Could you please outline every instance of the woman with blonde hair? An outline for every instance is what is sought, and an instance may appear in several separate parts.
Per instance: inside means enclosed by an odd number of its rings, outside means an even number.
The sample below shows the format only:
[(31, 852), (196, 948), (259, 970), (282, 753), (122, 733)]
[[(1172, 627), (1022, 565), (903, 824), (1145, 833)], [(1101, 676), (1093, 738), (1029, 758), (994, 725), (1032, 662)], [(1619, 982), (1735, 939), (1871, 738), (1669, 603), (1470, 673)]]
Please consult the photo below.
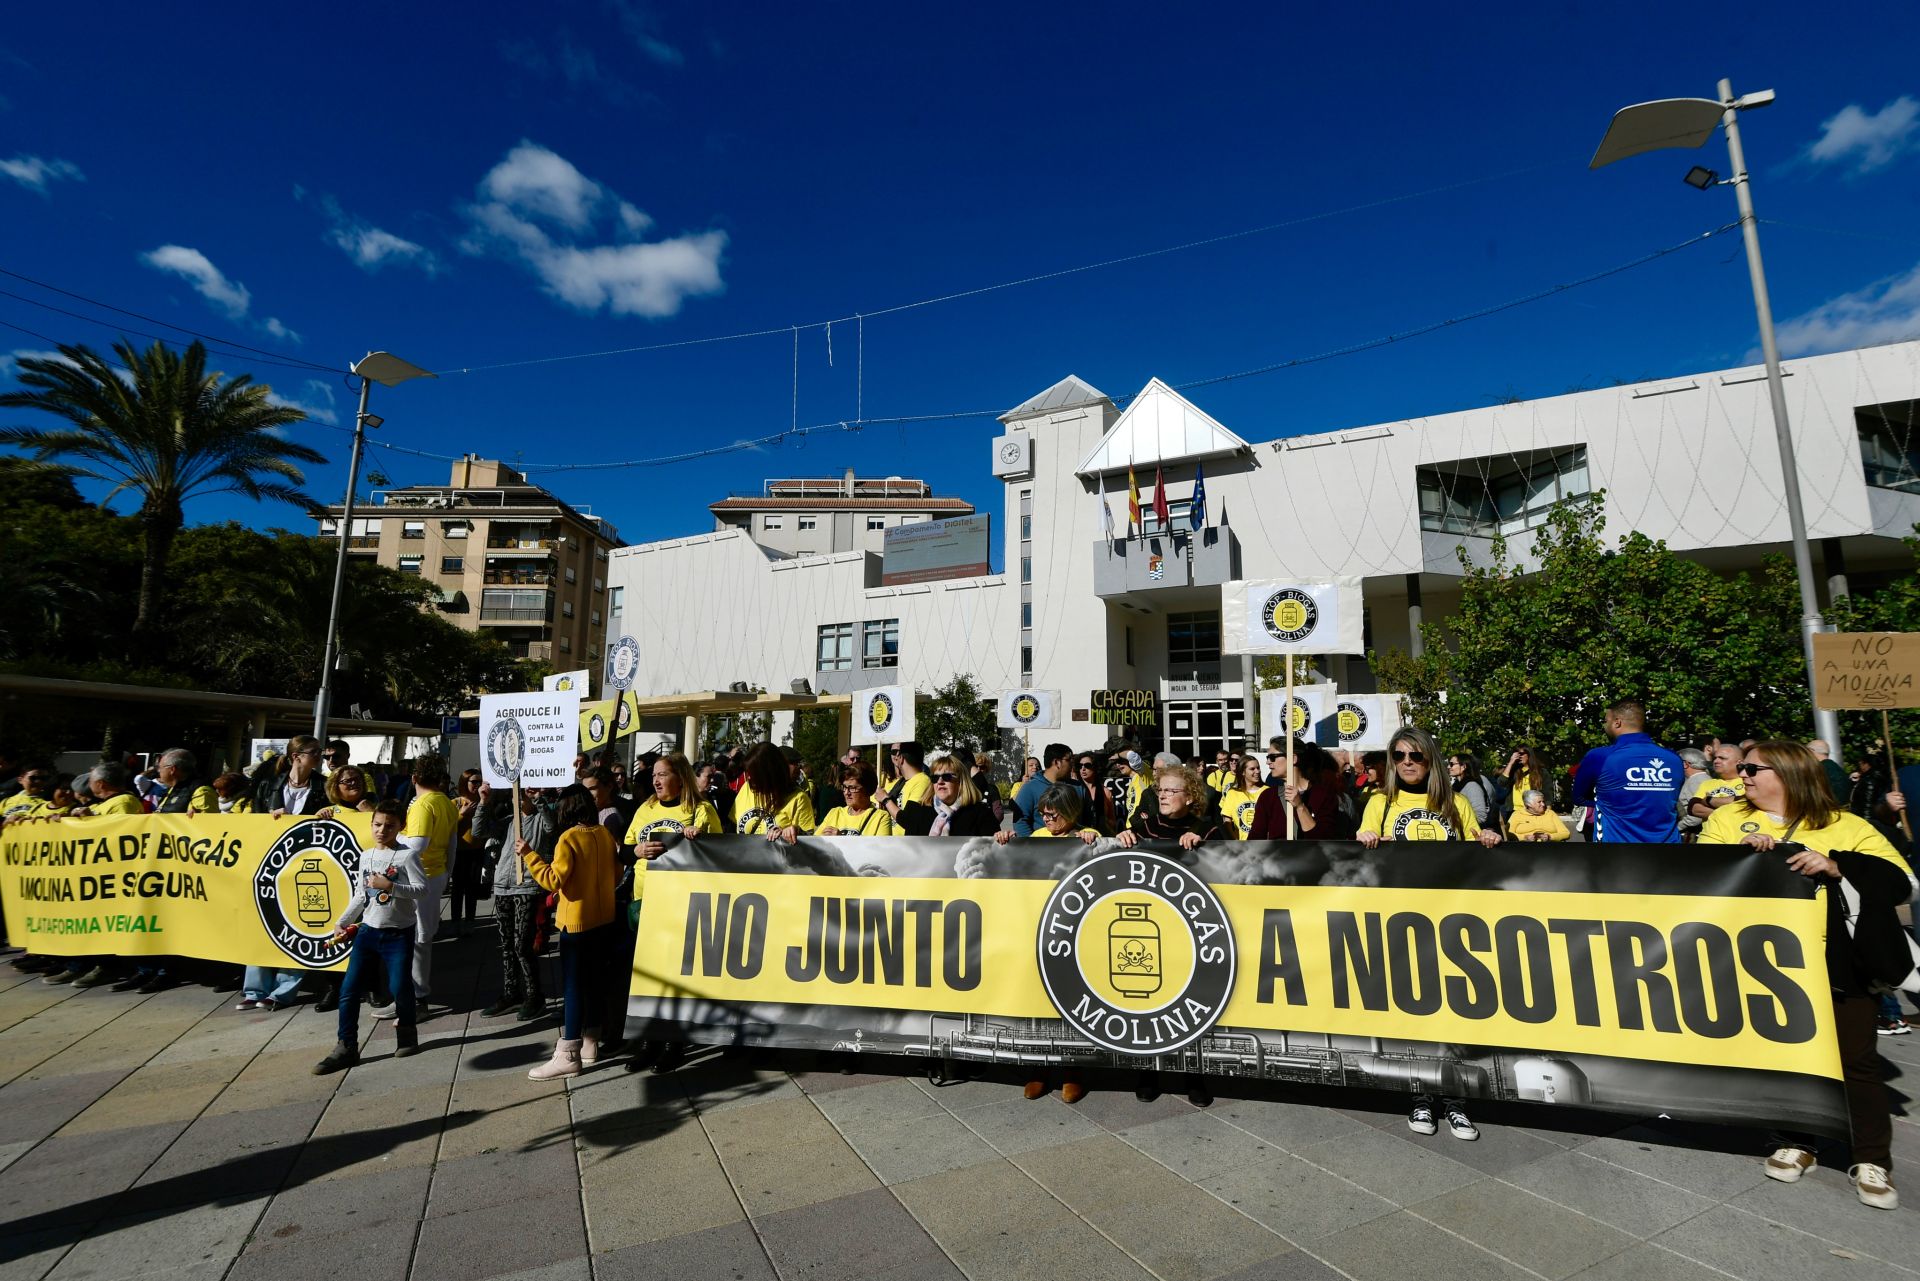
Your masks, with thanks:
[[(1738, 771), (1745, 781), (1744, 796), (1715, 810), (1701, 832), (1699, 844), (1744, 844), (1759, 852), (1783, 855), (1788, 868), (1819, 883), (1826, 903), (1825, 954), (1852, 1138), (1849, 1177), (1861, 1202), (1873, 1208), (1895, 1210), (1899, 1199), (1890, 1179), (1892, 1125), (1878, 1058), (1876, 1031), (1878, 1004), (1871, 985), (1889, 986), (1903, 977), (1879, 972), (1859, 946), (1884, 935), (1902, 945), (1895, 909), (1913, 896), (1915, 879), (1890, 842), (1868, 821), (1845, 810), (1835, 798), (1818, 758), (1799, 742), (1766, 739), (1747, 750)], [(1815, 1139), (1777, 1134), (1775, 1151), (1765, 1161), (1765, 1174), (1776, 1181), (1792, 1183), (1817, 1164)], [(1842, 884), (1857, 894), (1858, 912), (1851, 910)], [(1904, 961), (1911, 957), (1902, 946), (1896, 954)]]
[[(328, 805), (318, 812), (317, 817), (325, 818), (334, 817), (341, 811), (371, 812), (375, 807), (365, 773), (359, 766), (348, 764), (338, 768), (326, 776), (325, 791)], [(219, 779), (214, 783), (218, 790)]]
[(908, 802), (900, 806), (897, 825), (907, 835), (962, 836), (991, 836), (999, 829), (999, 821), (973, 781), (972, 774), (956, 756), (943, 754), (927, 760), (926, 772), (933, 782), (928, 803)]

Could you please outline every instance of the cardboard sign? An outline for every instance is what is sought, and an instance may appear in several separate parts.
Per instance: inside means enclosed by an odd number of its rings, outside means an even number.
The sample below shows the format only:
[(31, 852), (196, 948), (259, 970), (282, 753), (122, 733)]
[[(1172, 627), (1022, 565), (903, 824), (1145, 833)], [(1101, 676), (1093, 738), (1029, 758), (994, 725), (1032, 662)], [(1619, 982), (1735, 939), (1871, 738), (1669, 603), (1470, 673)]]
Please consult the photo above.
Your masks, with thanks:
[(1819, 708), (1883, 710), (1920, 707), (1920, 633), (1815, 633), (1812, 639), (1816, 669), (1815, 698)]
[(1022, 689), (1003, 690), (998, 701), (998, 727), (1007, 729), (1020, 730), (1058, 727), (1058, 690)]
[(1363, 601), (1359, 578), (1345, 577), (1315, 584), (1265, 580), (1225, 583), (1222, 590), (1222, 648), (1229, 652), (1248, 654), (1358, 654), (1364, 652), (1362, 619)]
[(887, 744), (914, 740), (916, 730), (916, 715), (913, 689), (901, 686), (885, 686), (855, 692), (852, 697), (851, 744)]
[(486, 783), (496, 787), (511, 787), (516, 781), (529, 787), (563, 787), (575, 781), (573, 765), (579, 731), (580, 700), (576, 694), (542, 693), (485, 696), (481, 697), (479, 730), (481, 767)]

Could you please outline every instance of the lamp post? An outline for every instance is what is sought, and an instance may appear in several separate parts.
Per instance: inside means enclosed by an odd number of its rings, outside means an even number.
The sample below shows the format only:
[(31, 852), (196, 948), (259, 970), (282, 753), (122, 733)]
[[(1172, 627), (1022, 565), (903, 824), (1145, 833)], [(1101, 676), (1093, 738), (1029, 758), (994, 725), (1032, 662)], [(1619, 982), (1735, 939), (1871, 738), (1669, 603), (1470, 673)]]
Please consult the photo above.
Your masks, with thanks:
[(313, 736), (324, 741), (330, 706), (338, 624), (356, 486), (366, 427), (382, 425), (383, 419), (368, 413), (370, 386), (375, 382), (391, 387), (412, 379), (437, 376), (387, 352), (372, 352), (350, 367), (350, 373), (361, 379), (344, 504), (338, 530), (339, 540), (325, 640), (320, 684), (314, 704)]
[(1718, 99), (1669, 99), (1633, 105), (1617, 111), (1589, 166), (1594, 169), (1649, 150), (1702, 146), (1717, 127), (1725, 126), (1732, 176), (1722, 181), (1712, 170), (1696, 165), (1684, 178), (1688, 185), (1700, 190), (1729, 184), (1735, 191), (1764, 359), (1802, 611), (1801, 636), (1816, 736), (1826, 740), (1836, 758), (1842, 750), (1836, 713), (1817, 706), (1812, 636), (1828, 629), (1818, 606), (1812, 560), (1769, 296), (1764, 273), (1748, 173), (1738, 125), (1739, 111), (1770, 105), (1776, 97), (1772, 89), (1735, 97), (1728, 79), (1718, 81)]

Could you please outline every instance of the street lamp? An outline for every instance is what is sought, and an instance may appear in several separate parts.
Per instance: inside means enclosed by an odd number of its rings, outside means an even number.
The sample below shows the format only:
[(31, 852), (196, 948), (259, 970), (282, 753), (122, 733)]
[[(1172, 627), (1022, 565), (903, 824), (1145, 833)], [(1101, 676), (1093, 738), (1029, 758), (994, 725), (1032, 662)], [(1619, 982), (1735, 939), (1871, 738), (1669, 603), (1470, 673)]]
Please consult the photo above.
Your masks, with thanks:
[(1724, 182), (1709, 168), (1694, 166), (1684, 180), (1700, 191), (1719, 185), (1733, 185), (1736, 195), (1767, 377), (1802, 610), (1801, 635), (1816, 735), (1826, 740), (1836, 758), (1841, 752), (1837, 715), (1817, 706), (1812, 635), (1828, 630), (1818, 605), (1798, 472), (1785, 398), (1770, 301), (1766, 284), (1747, 169), (1738, 126), (1738, 112), (1771, 104), (1776, 94), (1770, 89), (1735, 98), (1728, 79), (1718, 81), (1718, 101), (1694, 98), (1661, 100), (1625, 107), (1616, 113), (1589, 167), (1595, 169), (1633, 155), (1664, 148), (1700, 148), (1720, 125), (1725, 127), (1732, 173)]
[(361, 380), (343, 511), (338, 530), (339, 540), (319, 686), (314, 705), (313, 737), (325, 741), (332, 684), (335, 647), (356, 486), (366, 427), (379, 427), (385, 420), (368, 412), (370, 388), (375, 381), (388, 388), (415, 378), (429, 378), (437, 376), (387, 352), (371, 352), (350, 367), (350, 373)]

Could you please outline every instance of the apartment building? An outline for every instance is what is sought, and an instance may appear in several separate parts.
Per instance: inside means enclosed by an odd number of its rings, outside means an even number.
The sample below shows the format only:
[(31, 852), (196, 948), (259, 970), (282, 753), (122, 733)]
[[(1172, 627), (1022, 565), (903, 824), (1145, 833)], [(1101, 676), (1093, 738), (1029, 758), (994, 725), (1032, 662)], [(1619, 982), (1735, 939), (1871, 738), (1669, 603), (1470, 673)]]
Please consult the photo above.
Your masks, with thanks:
[[(370, 508), (356, 507), (348, 537), (349, 554), (373, 558), (385, 566), (427, 578), (438, 591), (437, 607), (448, 619), (469, 630), (486, 629), (505, 642), (517, 657), (549, 663), (556, 669), (582, 667), (598, 673), (606, 618), (619, 607), (609, 603), (607, 565), (610, 550), (623, 544), (611, 523), (563, 500), (501, 462), (469, 455), (453, 463), (448, 484), (374, 491)], [(322, 536), (336, 536), (343, 511), (337, 503), (319, 520)]]
[(848, 552), (882, 552), (886, 530), (903, 525), (974, 514), (974, 506), (958, 498), (936, 497), (926, 481), (898, 477), (860, 478), (849, 468), (842, 477), (773, 479), (765, 482), (760, 492), (733, 494), (710, 505), (716, 532), (740, 530), (774, 557), (789, 558)]

